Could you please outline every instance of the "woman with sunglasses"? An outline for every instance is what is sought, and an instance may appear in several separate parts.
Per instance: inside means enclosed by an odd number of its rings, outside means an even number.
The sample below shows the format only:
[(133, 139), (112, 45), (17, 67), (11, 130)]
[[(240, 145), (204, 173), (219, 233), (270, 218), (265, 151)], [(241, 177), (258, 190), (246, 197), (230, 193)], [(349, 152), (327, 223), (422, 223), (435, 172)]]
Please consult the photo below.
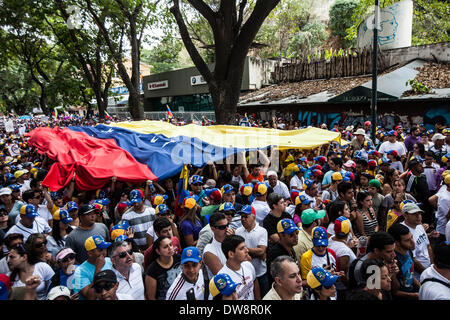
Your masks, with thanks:
[(52, 255), (48, 252), (47, 245), (48, 243), (47, 238), (44, 234), (40, 233), (34, 233), (29, 236), (26, 241), (24, 246), (27, 250), (29, 255), (32, 255), (35, 259), (49, 264), (52, 268), (56, 268), (56, 261)]
[(73, 294), (73, 286), (72, 281), (75, 270), (78, 265), (75, 264), (75, 253), (72, 249), (68, 248), (62, 248), (57, 252), (56, 256), (56, 260), (58, 267), (55, 272), (55, 275), (51, 278), (50, 289), (57, 286), (64, 286), (68, 288)]
[(36, 289), (37, 300), (45, 300), (49, 285), (51, 279), (55, 273), (51, 267), (46, 263), (39, 260), (37, 256), (30, 254), (28, 250), (21, 244), (20, 244), (11, 249), (8, 255), (8, 265), (11, 271), (10, 277), (12, 285), (12, 287), (24, 287), (27, 279), (33, 276), (38, 276), (41, 281), (40, 285)]
[(57, 252), (58, 252), (63, 248), (65, 248), (66, 241), (65, 240), (67, 236), (73, 229), (70, 224), (73, 220), (69, 214), (66, 210), (60, 209), (53, 215), (53, 226), (51, 234), (47, 238), (48, 243), (47, 246), (47, 250), (51, 253), (53, 257), (56, 257)]
[(151, 262), (146, 271), (145, 280), (145, 284), (146, 300), (165, 300), (167, 291), (170, 287), (172, 283), (181, 271), (181, 258), (179, 254), (174, 254), (173, 244), (170, 238), (165, 236), (161, 236), (153, 243), (153, 250), (150, 259)]
[(407, 199), (405, 193), (403, 192), (397, 192), (393, 191), (392, 196), (394, 200), (392, 207), (389, 210), (387, 214), (386, 231), (387, 232), (390, 227), (395, 223), (399, 223), (404, 221), (404, 217), (402, 214), (401, 207), (401, 203), (405, 200)]

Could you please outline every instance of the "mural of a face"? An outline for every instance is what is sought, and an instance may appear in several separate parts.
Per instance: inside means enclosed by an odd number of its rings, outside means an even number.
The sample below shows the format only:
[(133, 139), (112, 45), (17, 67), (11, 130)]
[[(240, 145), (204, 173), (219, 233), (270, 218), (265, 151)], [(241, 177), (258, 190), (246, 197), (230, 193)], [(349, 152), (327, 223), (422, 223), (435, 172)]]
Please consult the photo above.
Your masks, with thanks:
[(388, 12), (384, 12), (384, 18), (380, 23), (380, 28), (378, 38), (380, 45), (383, 45), (394, 42), (397, 32), (398, 24), (395, 17), (392, 13)]

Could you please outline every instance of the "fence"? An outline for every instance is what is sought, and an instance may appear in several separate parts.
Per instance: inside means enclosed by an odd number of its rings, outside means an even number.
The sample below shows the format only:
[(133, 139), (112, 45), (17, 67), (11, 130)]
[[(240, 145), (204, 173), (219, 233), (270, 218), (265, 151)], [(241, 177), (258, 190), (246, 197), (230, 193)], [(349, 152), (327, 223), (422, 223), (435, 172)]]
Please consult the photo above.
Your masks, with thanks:
[[(277, 64), (273, 73), (272, 71), (272, 80), (274, 83), (289, 82), (294, 82), (306, 80), (325, 79), (363, 75), (372, 74), (372, 49), (363, 48), (365, 49), (352, 50), (342, 55), (334, 55), (328, 58), (321, 58), (316, 61), (304, 62), (306, 61), (293, 61), (289, 63)], [(378, 68), (379, 72), (384, 71), (386, 68), (383, 57), (379, 50), (378, 59)], [(327, 52), (320, 52), (319, 57), (327, 57)]]
[[(215, 121), (215, 113), (212, 111), (201, 111), (197, 112), (172, 112), (175, 118), (184, 118), (184, 121), (190, 121), (192, 120), (201, 121), (203, 116), (204, 116), (211, 120)], [(128, 112), (128, 107), (108, 107), (108, 113), (111, 115), (116, 115), (122, 117), (131, 117), (129, 110)], [(145, 119), (152, 120), (159, 120), (167, 118), (167, 111), (162, 111), (160, 112), (144, 112)]]

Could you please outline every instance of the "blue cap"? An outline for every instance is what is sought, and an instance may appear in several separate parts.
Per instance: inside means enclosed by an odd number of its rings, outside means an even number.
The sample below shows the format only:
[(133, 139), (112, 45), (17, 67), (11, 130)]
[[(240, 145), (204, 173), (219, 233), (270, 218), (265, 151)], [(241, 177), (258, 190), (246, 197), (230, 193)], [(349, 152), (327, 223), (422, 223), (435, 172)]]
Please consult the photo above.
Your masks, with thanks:
[[(307, 205), (311, 203), (312, 202), (313, 202), (312, 200), (307, 197), (303, 194), (300, 194), (298, 197), (299, 200), (301, 204)], [(299, 204), (299, 202), (298, 204), (296, 200), (296, 205)], [(297, 198), (296, 199), (297, 201)]]
[(233, 186), (229, 184), (227, 184), (223, 186), (222, 189), (221, 188), (223, 194), (227, 194), (231, 192), (231, 191), (235, 191)]
[(110, 202), (111, 201), (107, 198), (100, 198), (102, 199), (97, 199), (93, 201), (93, 203), (102, 204), (100, 205), (105, 206), (109, 204)]
[[(58, 219), (56, 219), (54, 220), (59, 220), (65, 224), (67, 224), (73, 221), (74, 220), (70, 217), (69, 212), (63, 209), (59, 209), (55, 214)], [(53, 217), (55, 218), (55, 216)]]
[(235, 212), (236, 210), (234, 206), (231, 202), (226, 202), (222, 204), (221, 204), (218, 210), (219, 211), (221, 212), (226, 211), (233, 211)]
[(130, 200), (131, 204), (142, 202), (143, 198), (142, 197), (143, 195), (141, 191), (137, 189), (135, 189), (131, 191), (130, 196)]
[(114, 225), (111, 229), (111, 231), (113, 230), (120, 229), (127, 230), (130, 226), (129, 222), (125, 220), (123, 220), (118, 223), (119, 224)]
[(319, 227), (315, 227), (312, 232), (312, 238), (314, 246), (318, 247), (321, 246), (328, 246), (328, 235), (326, 230), (324, 227), (318, 226)]
[(115, 240), (115, 242), (121, 242), (126, 240), (127, 238), (128, 240), (128, 236), (126, 235), (122, 235), (118, 236)]
[(13, 185), (9, 185), (8, 188), (10, 188), (13, 192), (17, 192), (20, 191), (21, 186), (17, 184), (11, 184)]
[(291, 234), (296, 231), (300, 229), (297, 227), (292, 219), (281, 219), (277, 224), (277, 232), (280, 233)]
[(203, 186), (203, 177), (199, 175), (196, 175), (192, 176), (190, 180), (190, 184), (201, 183)]
[(245, 214), (249, 215), (254, 214), (252, 215), (256, 216), (256, 212), (254, 208), (250, 205), (245, 205), (237, 212), (240, 214)]
[(190, 261), (192, 262), (199, 263), (202, 259), (200, 252), (196, 247), (192, 246), (188, 247), (187, 247), (182, 251), (181, 258), (181, 264), (185, 264), (185, 263)]
[(211, 295), (214, 297), (220, 294), (228, 296), (232, 294), (240, 283), (235, 283), (228, 274), (222, 273), (223, 274), (218, 274), (213, 277), (210, 281), (210, 282), (209, 286)]
[(306, 188), (304, 189), (310, 188), (315, 182), (315, 181), (308, 179), (307, 178), (304, 182), (304, 186), (306, 186)]
[(5, 274), (0, 274), (0, 300), (8, 300), (9, 290), (10, 285), (11, 287), (10, 277)]
[(78, 207), (76, 203), (77, 202), (71, 201), (67, 203), (66, 206), (67, 211), (69, 212), (73, 210), (78, 209)]
[(39, 215), (34, 205), (28, 204), (26, 205), (22, 205), (20, 208), (20, 214), (23, 215), (24, 215), (29, 218), (35, 218), (39, 216)]
[(312, 288), (316, 288), (320, 286), (323, 286), (330, 287), (335, 284), (339, 277), (332, 274), (320, 267), (315, 267), (310, 270), (310, 271), (307, 276), (307, 281), (308, 285)]
[(156, 214), (163, 214), (168, 210), (169, 210), (168, 206), (165, 204), (160, 204), (156, 206), (155, 211)]

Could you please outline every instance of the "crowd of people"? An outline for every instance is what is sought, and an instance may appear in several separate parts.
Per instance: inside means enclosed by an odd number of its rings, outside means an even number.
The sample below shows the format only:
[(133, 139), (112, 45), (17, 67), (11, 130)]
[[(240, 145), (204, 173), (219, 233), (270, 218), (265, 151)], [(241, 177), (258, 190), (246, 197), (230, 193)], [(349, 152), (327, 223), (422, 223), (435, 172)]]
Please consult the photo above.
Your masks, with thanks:
[[(179, 174), (163, 181), (147, 181), (137, 185), (114, 178), (100, 190), (78, 191), (73, 178), (62, 190), (49, 190), (43, 183), (54, 161), (27, 145), (27, 137), (2, 129), (0, 144), (0, 239), (2, 246), (0, 257), (0, 298), (14, 300), (351, 300), (450, 300), (450, 141), (450, 128), (441, 127), (426, 131), (424, 124), (416, 124), (405, 131), (400, 123), (391, 130), (376, 127), (376, 139), (371, 139), (371, 123), (367, 120), (362, 127), (343, 127), (338, 124), (330, 128), (323, 124), (321, 128), (341, 133), (342, 140), (311, 150), (280, 150), (279, 163), (274, 167), (264, 152), (257, 152), (258, 164), (216, 164), (211, 162), (202, 167), (189, 166), (188, 190), (179, 189)], [(95, 125), (99, 121), (68, 117), (49, 123), (37, 120), (14, 120), (16, 127), (25, 126), (27, 132), (38, 126)], [(244, 118), (250, 126), (290, 130), (301, 128), (297, 122), (261, 121)], [(202, 125), (211, 125), (211, 121), (204, 119)], [(180, 125), (184, 121), (172, 121)]]

